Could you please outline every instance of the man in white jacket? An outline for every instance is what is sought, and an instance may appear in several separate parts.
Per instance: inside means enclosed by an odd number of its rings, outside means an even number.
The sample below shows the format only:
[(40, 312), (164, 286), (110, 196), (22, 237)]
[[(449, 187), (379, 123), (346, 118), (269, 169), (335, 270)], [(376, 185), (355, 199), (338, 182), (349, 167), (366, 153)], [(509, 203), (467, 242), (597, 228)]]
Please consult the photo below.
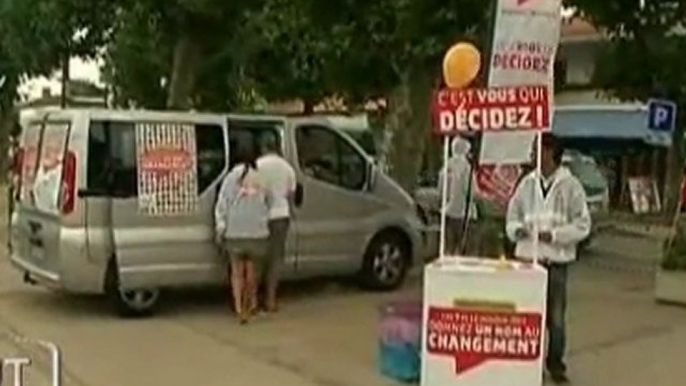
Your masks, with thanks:
[[(509, 204), (506, 229), (508, 237), (516, 244), (515, 257), (524, 260), (533, 260), (534, 237), (539, 239), (539, 259), (548, 270), (547, 324), (548, 336), (548, 354), (546, 360), (546, 367), (553, 381), (558, 384), (567, 383), (566, 366), (563, 359), (566, 345), (565, 320), (567, 301), (567, 288), (568, 266), (576, 259), (577, 245), (590, 234), (591, 220), (587, 206), (585, 191), (580, 183), (561, 162), (563, 150), (551, 135), (545, 135), (542, 141), (541, 168), (541, 179), (534, 171), (523, 178)], [(534, 224), (538, 220), (538, 235), (534, 234)]]
[[(452, 156), (448, 161), (439, 176), (439, 192), (443, 192), (443, 184), (447, 172), (447, 190), (446, 225), (446, 254), (460, 254), (460, 246), (464, 245), (468, 236), (464, 231), (468, 226), (468, 222), (473, 223), (477, 218), (477, 210), (473, 198), (473, 193), (469, 198), (469, 182), (471, 175), (471, 166), (468, 158), (471, 148), (470, 142), (460, 137), (456, 137), (452, 143)], [(467, 213), (467, 207), (470, 207)]]

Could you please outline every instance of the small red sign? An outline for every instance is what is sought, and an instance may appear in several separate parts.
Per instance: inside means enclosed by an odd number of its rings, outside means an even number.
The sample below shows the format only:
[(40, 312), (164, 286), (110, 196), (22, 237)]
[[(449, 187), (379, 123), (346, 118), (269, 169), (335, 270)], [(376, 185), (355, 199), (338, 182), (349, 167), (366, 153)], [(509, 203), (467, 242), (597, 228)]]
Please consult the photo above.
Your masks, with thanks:
[(139, 165), (141, 172), (146, 173), (160, 174), (177, 172), (186, 172), (192, 165), (192, 161), (190, 153), (182, 149), (172, 148), (159, 148), (146, 151), (146, 152), (141, 155)]
[(503, 165), (480, 165), (475, 172), (476, 188), (478, 194), (489, 202), (497, 206), (499, 210), (506, 210), (509, 202), (516, 189), (517, 184), (522, 172), (521, 166), (513, 165), (501, 164)]
[(548, 86), (518, 86), (516, 87), (503, 87), (479, 89), (443, 89), (434, 93), (433, 108), (435, 128), (439, 134), (446, 135), (470, 132), (510, 130), (550, 130), (550, 105)]
[(455, 373), (458, 375), (475, 368), (490, 360), (515, 361), (536, 361), (541, 355), (542, 314), (510, 311), (500, 311), (430, 307), (428, 312), (427, 337), (426, 341), (427, 349), (430, 354), (453, 358), (455, 362)]

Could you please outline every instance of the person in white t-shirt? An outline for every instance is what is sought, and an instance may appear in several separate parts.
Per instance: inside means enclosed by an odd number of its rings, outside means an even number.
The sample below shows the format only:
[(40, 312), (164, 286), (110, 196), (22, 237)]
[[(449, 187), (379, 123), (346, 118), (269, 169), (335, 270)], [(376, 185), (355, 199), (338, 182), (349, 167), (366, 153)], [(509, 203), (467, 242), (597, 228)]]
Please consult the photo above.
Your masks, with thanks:
[(285, 250), (288, 232), (290, 227), (291, 207), (290, 203), (296, 189), (296, 175), (293, 168), (280, 154), (277, 138), (270, 136), (265, 136), (262, 140), (262, 155), (257, 162), (258, 167), (265, 179), (268, 188), (272, 194), (272, 200), (269, 212), (269, 249), (264, 271), (265, 281), (266, 298), (264, 302), (267, 312), (274, 312), (278, 311), (277, 294), (280, 267), (285, 257)]

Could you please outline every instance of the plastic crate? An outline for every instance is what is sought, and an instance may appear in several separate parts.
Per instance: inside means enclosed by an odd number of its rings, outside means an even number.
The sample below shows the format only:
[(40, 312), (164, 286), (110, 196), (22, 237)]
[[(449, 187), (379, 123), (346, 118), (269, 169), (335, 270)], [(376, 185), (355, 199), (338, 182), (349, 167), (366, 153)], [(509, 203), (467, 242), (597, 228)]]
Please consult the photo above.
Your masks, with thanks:
[(412, 383), (419, 381), (421, 369), (421, 337), (422, 305), (421, 301), (393, 301), (380, 306), (379, 341), (379, 368), (382, 374), (398, 381)]

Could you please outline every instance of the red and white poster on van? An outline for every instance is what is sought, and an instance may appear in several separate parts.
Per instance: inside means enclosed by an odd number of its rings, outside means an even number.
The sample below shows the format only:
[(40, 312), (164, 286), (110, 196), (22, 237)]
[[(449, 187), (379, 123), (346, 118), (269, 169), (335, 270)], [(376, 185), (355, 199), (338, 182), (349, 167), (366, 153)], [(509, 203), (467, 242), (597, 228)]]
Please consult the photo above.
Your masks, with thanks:
[(25, 130), (25, 134), (21, 175), (20, 200), (24, 201), (29, 199), (34, 187), (38, 158), (38, 149), (40, 138), (40, 130)]
[(140, 212), (152, 216), (169, 216), (190, 214), (196, 212), (198, 203), (195, 129), (194, 125), (173, 124), (141, 124), (136, 127), (136, 135), (138, 166), (138, 195)]

